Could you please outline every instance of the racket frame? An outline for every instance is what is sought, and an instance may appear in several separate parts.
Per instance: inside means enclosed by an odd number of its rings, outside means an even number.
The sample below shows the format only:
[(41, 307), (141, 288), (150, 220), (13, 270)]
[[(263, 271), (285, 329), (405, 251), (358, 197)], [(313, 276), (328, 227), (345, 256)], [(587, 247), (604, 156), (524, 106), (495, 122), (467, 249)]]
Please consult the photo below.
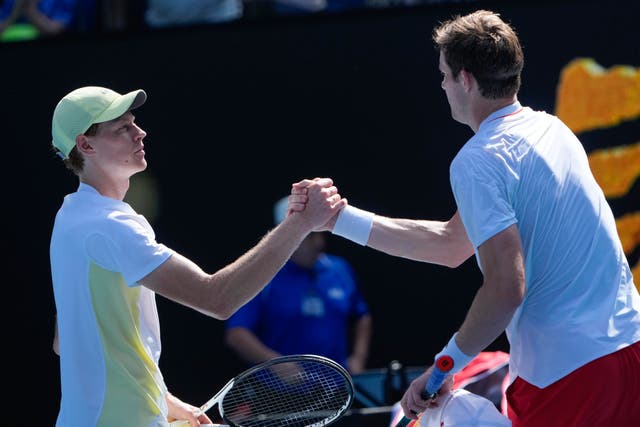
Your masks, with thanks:
[(286, 363), (315, 362), (330, 367), (344, 378), (348, 388), (348, 397), (343, 406), (336, 411), (331, 417), (311, 424), (305, 425), (305, 427), (319, 427), (328, 425), (336, 421), (349, 410), (354, 400), (355, 388), (351, 377), (347, 370), (336, 362), (329, 358), (313, 354), (296, 354), (277, 357), (261, 363), (246, 370), (236, 376), (226, 383), (224, 387), (217, 392), (213, 397), (200, 407), (197, 415), (202, 415), (218, 403), (218, 412), (225, 422), (231, 427), (235, 426), (232, 420), (225, 417), (222, 403), (225, 397), (235, 384), (244, 378), (252, 375), (256, 372), (268, 369), (274, 366)]

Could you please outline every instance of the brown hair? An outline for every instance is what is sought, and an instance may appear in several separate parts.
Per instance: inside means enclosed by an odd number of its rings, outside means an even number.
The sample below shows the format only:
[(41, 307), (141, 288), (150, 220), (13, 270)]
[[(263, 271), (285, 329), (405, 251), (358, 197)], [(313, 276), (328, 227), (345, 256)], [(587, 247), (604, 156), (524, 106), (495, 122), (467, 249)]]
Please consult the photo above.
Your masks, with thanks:
[[(63, 159), (63, 162), (67, 169), (71, 170), (74, 174), (78, 175), (82, 172), (84, 165), (84, 159), (75, 146), (69, 153), (68, 157)], [(99, 123), (93, 123), (84, 133), (84, 135), (91, 136), (95, 136), (98, 129)], [(60, 153), (60, 151), (56, 149), (57, 153)]]
[(458, 16), (442, 23), (433, 30), (433, 39), (437, 49), (443, 53), (445, 60), (452, 72), (453, 76), (456, 80), (462, 68), (472, 74), (478, 83), (481, 94), (485, 97), (495, 99), (514, 96), (518, 92), (521, 82), (520, 75), (524, 65), (524, 55), (518, 38), (513, 28), (502, 20), (498, 14), (490, 11), (480, 10), (464, 16)]

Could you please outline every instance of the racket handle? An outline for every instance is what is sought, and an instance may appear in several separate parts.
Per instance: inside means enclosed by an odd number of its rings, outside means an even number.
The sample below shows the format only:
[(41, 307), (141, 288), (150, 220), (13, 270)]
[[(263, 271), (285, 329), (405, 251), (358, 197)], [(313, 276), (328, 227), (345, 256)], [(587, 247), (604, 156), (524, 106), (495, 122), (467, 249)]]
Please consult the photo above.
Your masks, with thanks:
[[(436, 398), (438, 390), (440, 389), (448, 373), (453, 369), (454, 365), (453, 359), (447, 355), (442, 355), (437, 359), (432, 372), (421, 395), (424, 400), (433, 400)], [(403, 417), (394, 427), (406, 427), (412, 420), (404, 415)]]
[(407, 416), (402, 416), (404, 417), (397, 423), (395, 427), (406, 427), (412, 420), (406, 417)]
[(426, 384), (425, 390), (422, 395), (423, 399), (435, 399), (437, 392), (441, 387), (448, 373), (453, 369), (454, 365), (453, 358), (447, 355), (442, 355), (437, 359), (433, 370)]

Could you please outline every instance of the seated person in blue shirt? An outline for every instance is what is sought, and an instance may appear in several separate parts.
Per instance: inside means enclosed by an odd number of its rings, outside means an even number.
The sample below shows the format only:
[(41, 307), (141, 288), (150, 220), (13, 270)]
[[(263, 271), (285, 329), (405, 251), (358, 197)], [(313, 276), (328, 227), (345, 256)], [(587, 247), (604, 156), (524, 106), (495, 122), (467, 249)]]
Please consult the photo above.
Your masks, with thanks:
[(62, 33), (70, 29), (75, 22), (75, 15), (78, 8), (79, 0), (6, 0), (0, 2), (0, 34), (14, 26), (27, 26), (32, 29), (29, 33), (32, 37), (45, 36), (54, 36)]
[[(282, 355), (295, 354), (315, 354), (327, 357), (341, 364), (352, 374), (361, 373), (366, 367), (372, 328), (372, 321), (367, 304), (359, 290), (351, 267), (344, 258), (324, 253), (327, 238), (324, 233), (316, 232), (308, 235), (288, 261), (267, 286), (255, 297), (225, 322), (225, 343), (250, 366)], [(288, 198), (283, 198), (274, 206), (274, 219), (277, 224), (285, 218)]]

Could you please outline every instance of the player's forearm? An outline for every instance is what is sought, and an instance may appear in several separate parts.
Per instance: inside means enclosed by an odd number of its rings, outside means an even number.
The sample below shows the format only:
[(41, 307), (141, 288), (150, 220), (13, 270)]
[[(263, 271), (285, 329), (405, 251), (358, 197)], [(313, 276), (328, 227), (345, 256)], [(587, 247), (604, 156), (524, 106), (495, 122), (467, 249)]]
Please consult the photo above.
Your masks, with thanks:
[(276, 274), (309, 233), (327, 221), (346, 205), (346, 200), (341, 200), (336, 188), (332, 184), (332, 180), (324, 177), (310, 182), (307, 191), (308, 200), (304, 212), (295, 212), (286, 217), (277, 227), (270, 232), (253, 248), (243, 255), (237, 260), (212, 276), (211, 281), (225, 305), (224, 315), (229, 316), (258, 293)]
[(469, 310), (466, 318), (459, 330), (457, 338), (458, 345), (463, 352), (467, 354), (476, 354), (482, 351), (494, 341), (505, 329), (508, 325), (521, 301), (514, 297), (496, 291), (494, 287), (483, 285), (478, 291)]
[(465, 319), (462, 325), (436, 357), (436, 361), (442, 356), (449, 356), (453, 361), (453, 365), (449, 372), (453, 374), (461, 369), (496, 339), (505, 329), (511, 320), (515, 312), (522, 302), (525, 294), (525, 279), (523, 255), (517, 226), (514, 224), (485, 241), (479, 248), (480, 263), (483, 268), (484, 279), (483, 284), (477, 292)]
[(254, 247), (235, 261), (211, 276), (212, 285), (216, 288), (216, 297), (225, 302), (226, 307), (225, 314), (229, 316), (257, 294), (276, 274), (310, 231), (305, 229), (291, 216), (270, 232)]
[(263, 237), (257, 245), (232, 263), (212, 275), (206, 273), (197, 265), (182, 255), (175, 253), (166, 261), (140, 281), (146, 287), (172, 300), (191, 307), (205, 314), (221, 320), (227, 319), (240, 307), (253, 297), (269, 282), (290, 256), (306, 234), (306, 229), (294, 219), (286, 221)]
[(193, 308), (210, 316), (220, 319), (227, 319), (240, 307), (256, 295), (273, 277), (309, 233), (320, 225), (324, 224), (346, 204), (346, 200), (340, 200), (337, 190), (330, 179), (322, 178), (311, 182), (307, 188), (308, 202), (306, 211), (293, 213), (260, 240), (258, 244), (236, 260), (212, 275), (207, 274), (193, 262), (176, 253), (139, 282), (145, 286), (168, 298)]
[(448, 221), (440, 221), (397, 219), (378, 216), (374, 218), (371, 234), (367, 245), (388, 254), (418, 261), (454, 267), (461, 264), (473, 254), (473, 247), (468, 239), (458, 215), (457, 214)]
[(458, 343), (461, 349), (468, 354), (473, 354), (481, 351), (495, 340), (504, 330), (512, 319), (513, 315), (524, 299), (526, 284), (523, 256), (517, 226), (513, 225), (486, 241), (480, 246), (479, 251), (484, 277), (483, 285), (478, 291), (467, 314), (466, 318), (459, 332)]

